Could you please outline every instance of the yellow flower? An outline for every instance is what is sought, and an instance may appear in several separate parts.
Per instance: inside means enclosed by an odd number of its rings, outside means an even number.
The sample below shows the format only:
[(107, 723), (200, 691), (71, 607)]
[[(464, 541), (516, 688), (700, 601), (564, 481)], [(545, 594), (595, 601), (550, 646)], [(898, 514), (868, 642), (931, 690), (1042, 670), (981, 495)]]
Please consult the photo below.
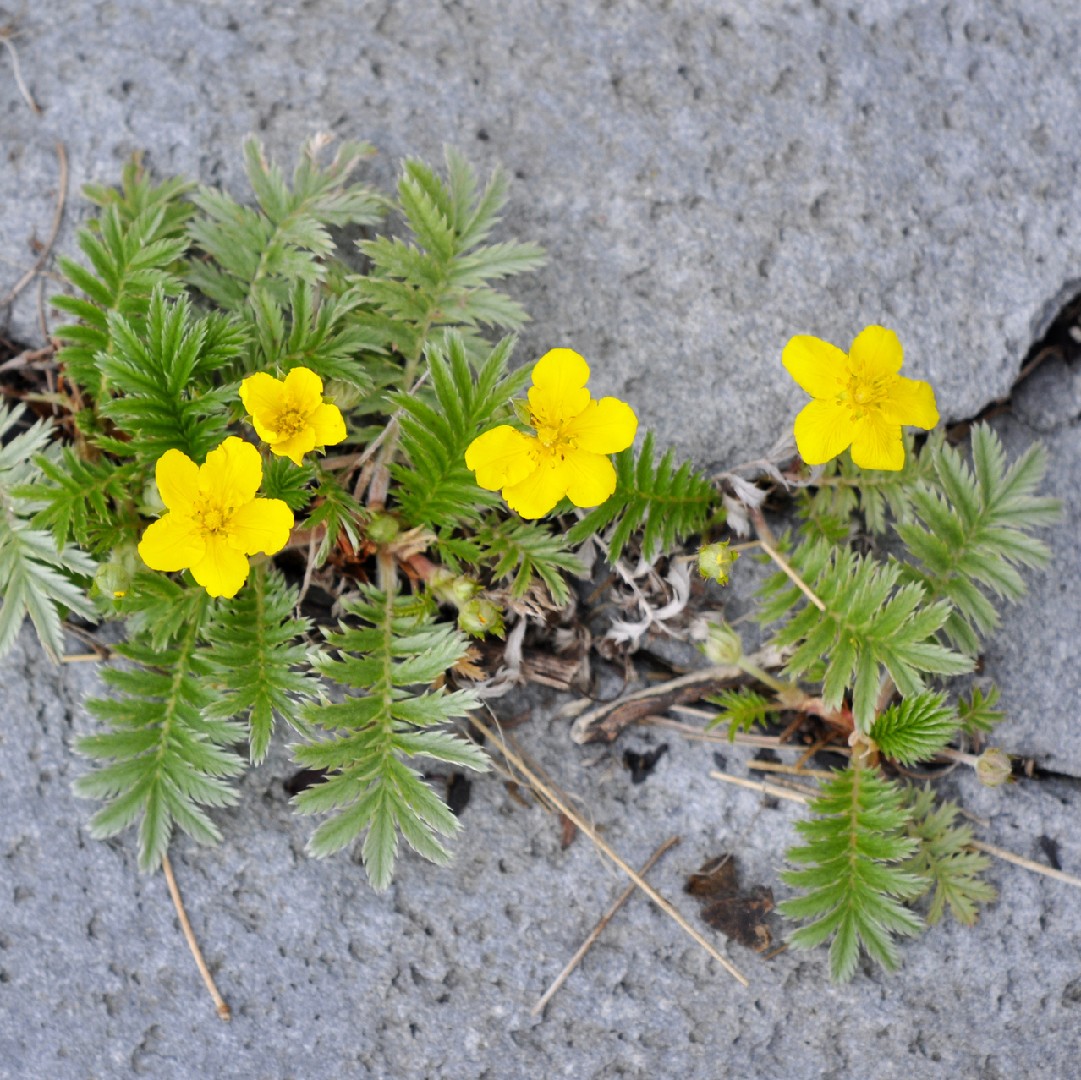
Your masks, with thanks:
[(198, 466), (180, 450), (170, 449), (156, 463), (157, 488), (168, 512), (147, 528), (138, 547), (139, 554), (149, 568), (169, 572), (190, 568), (195, 579), (212, 596), (234, 597), (250, 573), (247, 556), (260, 552), (274, 554), (285, 546), (294, 523), (293, 513), (282, 500), (255, 497), (262, 480), (262, 461), (258, 449), (237, 437), (230, 437), (208, 454), (204, 465)]
[(304, 453), (342, 442), (346, 437), (346, 427), (338, 406), (322, 401), (323, 385), (319, 376), (305, 367), (295, 367), (281, 381), (262, 371), (243, 379), (239, 392), (242, 401), (260, 438), (268, 444), (275, 455), (287, 456), (300, 466)]
[(899, 376), (904, 353), (896, 333), (879, 326), (868, 326), (856, 337), (848, 354), (826, 342), (811, 336), (794, 336), (783, 349), (783, 364), (798, 384), (814, 398), (797, 416), (794, 429), (797, 446), (804, 461), (811, 465), (827, 462), (851, 446), (853, 463), (864, 469), (899, 470), (904, 466), (904, 450), (901, 428), (904, 424), (930, 430), (940, 420), (931, 384)]
[(590, 369), (582, 357), (570, 349), (549, 350), (534, 366), (529, 392), (530, 422), (537, 434), (530, 435), (504, 424), (476, 437), (466, 451), (465, 460), (482, 488), (500, 491), (510, 507), (524, 518), (536, 519), (550, 512), (565, 495), (578, 507), (594, 507), (606, 501), (616, 488), (616, 472), (607, 455), (631, 446), (637, 427), (637, 417), (628, 405), (610, 396), (594, 401), (586, 387)]

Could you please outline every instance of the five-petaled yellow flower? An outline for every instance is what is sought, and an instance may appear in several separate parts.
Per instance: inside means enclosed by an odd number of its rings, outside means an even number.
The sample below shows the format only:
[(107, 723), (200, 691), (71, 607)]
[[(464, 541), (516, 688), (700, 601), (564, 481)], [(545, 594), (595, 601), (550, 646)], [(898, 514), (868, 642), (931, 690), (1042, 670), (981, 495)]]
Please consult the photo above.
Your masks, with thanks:
[(530, 422), (537, 434), (531, 435), (503, 424), (472, 440), (464, 458), (482, 488), (501, 491), (509, 506), (524, 518), (536, 519), (550, 512), (566, 496), (578, 507), (596, 507), (608, 499), (616, 487), (616, 472), (608, 456), (632, 445), (638, 421), (630, 406), (610, 396), (594, 401), (586, 387), (590, 369), (581, 356), (567, 348), (549, 350), (534, 366), (529, 392)]
[(931, 430), (939, 420), (933, 388), (928, 383), (899, 376), (904, 352), (896, 333), (880, 326), (868, 326), (856, 337), (847, 356), (841, 349), (812, 336), (794, 336), (783, 349), (783, 364), (798, 384), (815, 399), (800, 411), (793, 426), (797, 446), (804, 461), (813, 465), (828, 462), (851, 446), (853, 463), (864, 469), (900, 470), (904, 463), (902, 424)]
[(212, 596), (234, 597), (249, 575), (248, 555), (262, 552), (271, 555), (284, 548), (294, 524), (293, 514), (284, 501), (255, 497), (262, 480), (262, 461), (258, 449), (238, 437), (230, 437), (209, 454), (201, 467), (179, 450), (169, 449), (156, 463), (157, 488), (168, 512), (147, 528), (138, 547), (139, 555), (150, 569), (169, 572), (190, 568), (195, 579)]
[(242, 381), (239, 392), (242, 401), (260, 438), (267, 443), (274, 455), (287, 456), (300, 466), (304, 454), (316, 449), (342, 442), (347, 436), (342, 414), (337, 406), (323, 401), (323, 384), (319, 376), (306, 367), (295, 367), (281, 381), (264, 372), (253, 374)]

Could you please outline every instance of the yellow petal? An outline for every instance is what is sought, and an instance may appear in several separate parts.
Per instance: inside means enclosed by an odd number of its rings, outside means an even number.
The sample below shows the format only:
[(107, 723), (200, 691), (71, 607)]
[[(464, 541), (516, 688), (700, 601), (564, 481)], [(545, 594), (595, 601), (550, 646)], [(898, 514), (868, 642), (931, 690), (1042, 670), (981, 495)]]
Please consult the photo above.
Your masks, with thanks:
[(306, 367), (295, 367), (287, 374), (284, 381), (284, 387), (287, 398), (302, 415), (307, 416), (322, 404), (323, 383), (319, 376)]
[(567, 488), (567, 495), (575, 506), (586, 508), (598, 506), (606, 501), (615, 490), (617, 478), (615, 469), (609, 458), (601, 454), (578, 451), (567, 455), (566, 465), (570, 474), (570, 481)]
[(158, 490), (164, 504), (170, 510), (190, 514), (193, 505), (199, 493), (199, 467), (187, 455), (176, 449), (170, 449), (157, 461), (155, 473)]
[(571, 475), (567, 464), (554, 457), (545, 457), (531, 473), (518, 483), (505, 487), (502, 493), (509, 506), (524, 518), (531, 519), (542, 517), (551, 511), (567, 493)]
[(216, 504), (224, 508), (241, 506), (254, 498), (262, 480), (262, 462), (258, 451), (252, 444), (232, 435), (217, 448), (209, 453), (201, 470), (201, 486), (212, 495)]
[(209, 537), (203, 558), (191, 566), (192, 573), (198, 583), (205, 588), (210, 596), (233, 597), (246, 580), (249, 572), (249, 563), (245, 555), (235, 549), (219, 533)]
[(189, 567), (203, 558), (206, 545), (200, 531), (192, 519), (177, 513), (167, 513), (146, 528), (138, 547), (138, 553), (145, 564), (152, 569), (167, 572), (173, 572)]
[(273, 454), (280, 456), (289, 456), (299, 467), (302, 463), (303, 455), (310, 452), (316, 447), (315, 430), (310, 424), (306, 425), (293, 435), (275, 442), (270, 447)]
[(569, 349), (559, 348), (548, 351), (535, 365), (532, 374), (533, 384), (527, 392), (531, 408), (540, 423), (555, 426), (583, 411), (589, 403), (590, 395), (585, 386), (590, 374), (588, 365), (580, 355)]
[(825, 463), (844, 451), (852, 443), (853, 427), (849, 408), (830, 401), (813, 400), (804, 407), (796, 418), (794, 428), (795, 439), (801, 456), (806, 463), (811, 465)]
[(527, 477), (536, 467), (539, 444), (535, 438), (506, 425), (501, 425), (477, 437), (466, 450), (465, 458), (466, 466), (475, 473), (479, 487), (494, 491), (509, 485), (515, 485)]
[(634, 439), (638, 423), (636, 415), (629, 405), (613, 397), (606, 397), (597, 401), (591, 401), (581, 413), (569, 421), (563, 428), (564, 435), (579, 449), (596, 454), (606, 454), (618, 452), (630, 446)]
[(308, 417), (308, 422), (312, 425), (315, 435), (315, 445), (322, 447), (335, 445), (345, 440), (346, 436), (346, 429), (342, 413), (336, 405), (324, 403), (318, 406)]
[(893, 423), (914, 426), (928, 430), (936, 426), (939, 420), (934, 391), (929, 383), (898, 376), (890, 385), (886, 399), (882, 402), (881, 411), (884, 418)]
[(262, 441), (272, 445), (282, 438), (276, 426), (278, 419), (277, 414), (259, 416), (253, 413), (250, 418), (253, 426), (257, 434)]
[(285, 388), (283, 383), (266, 372), (258, 372), (244, 379), (239, 387), (239, 395), (246, 410), (253, 419), (257, 418), (265, 426), (273, 426), (273, 418), (276, 418), (285, 399)]
[(790, 339), (782, 352), (782, 363), (799, 386), (814, 398), (827, 399), (835, 397), (844, 387), (848, 366), (848, 357), (841, 349), (821, 339), (808, 335), (799, 335)]
[(864, 329), (853, 342), (849, 355), (852, 368), (867, 377), (894, 374), (900, 370), (903, 360), (903, 349), (895, 332), (880, 326), (872, 325)]
[(852, 444), (852, 460), (860, 469), (899, 470), (904, 466), (904, 447), (900, 425), (886, 420), (880, 413), (870, 412), (855, 423)]
[(281, 550), (287, 542), (294, 523), (294, 515), (285, 502), (278, 499), (257, 498), (232, 512), (225, 529), (230, 546), (249, 556), (261, 552), (271, 555)]

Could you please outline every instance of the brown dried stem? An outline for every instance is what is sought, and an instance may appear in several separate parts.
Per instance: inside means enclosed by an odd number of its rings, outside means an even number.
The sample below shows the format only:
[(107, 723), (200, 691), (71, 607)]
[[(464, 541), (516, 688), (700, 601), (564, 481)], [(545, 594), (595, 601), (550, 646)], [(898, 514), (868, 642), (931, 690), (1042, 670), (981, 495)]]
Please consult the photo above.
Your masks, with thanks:
[(221, 995), (208, 968), (192, 929), (184, 907), (168, 856), (164, 855), (162, 859), (162, 867), (168, 888), (174, 904), (182, 930), (200, 973), (216, 1008), (217, 1013), (220, 1019), (227, 1022), (231, 1019), (231, 1010)]

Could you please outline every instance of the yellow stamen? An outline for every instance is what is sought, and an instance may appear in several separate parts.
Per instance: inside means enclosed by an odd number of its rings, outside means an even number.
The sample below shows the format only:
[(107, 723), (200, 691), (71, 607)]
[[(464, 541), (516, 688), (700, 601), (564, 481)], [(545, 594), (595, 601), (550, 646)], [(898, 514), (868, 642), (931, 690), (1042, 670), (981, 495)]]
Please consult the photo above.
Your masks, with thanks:
[(283, 410), (277, 421), (278, 436), (283, 439), (291, 438), (303, 429), (307, 422), (305, 416), (294, 407)]

